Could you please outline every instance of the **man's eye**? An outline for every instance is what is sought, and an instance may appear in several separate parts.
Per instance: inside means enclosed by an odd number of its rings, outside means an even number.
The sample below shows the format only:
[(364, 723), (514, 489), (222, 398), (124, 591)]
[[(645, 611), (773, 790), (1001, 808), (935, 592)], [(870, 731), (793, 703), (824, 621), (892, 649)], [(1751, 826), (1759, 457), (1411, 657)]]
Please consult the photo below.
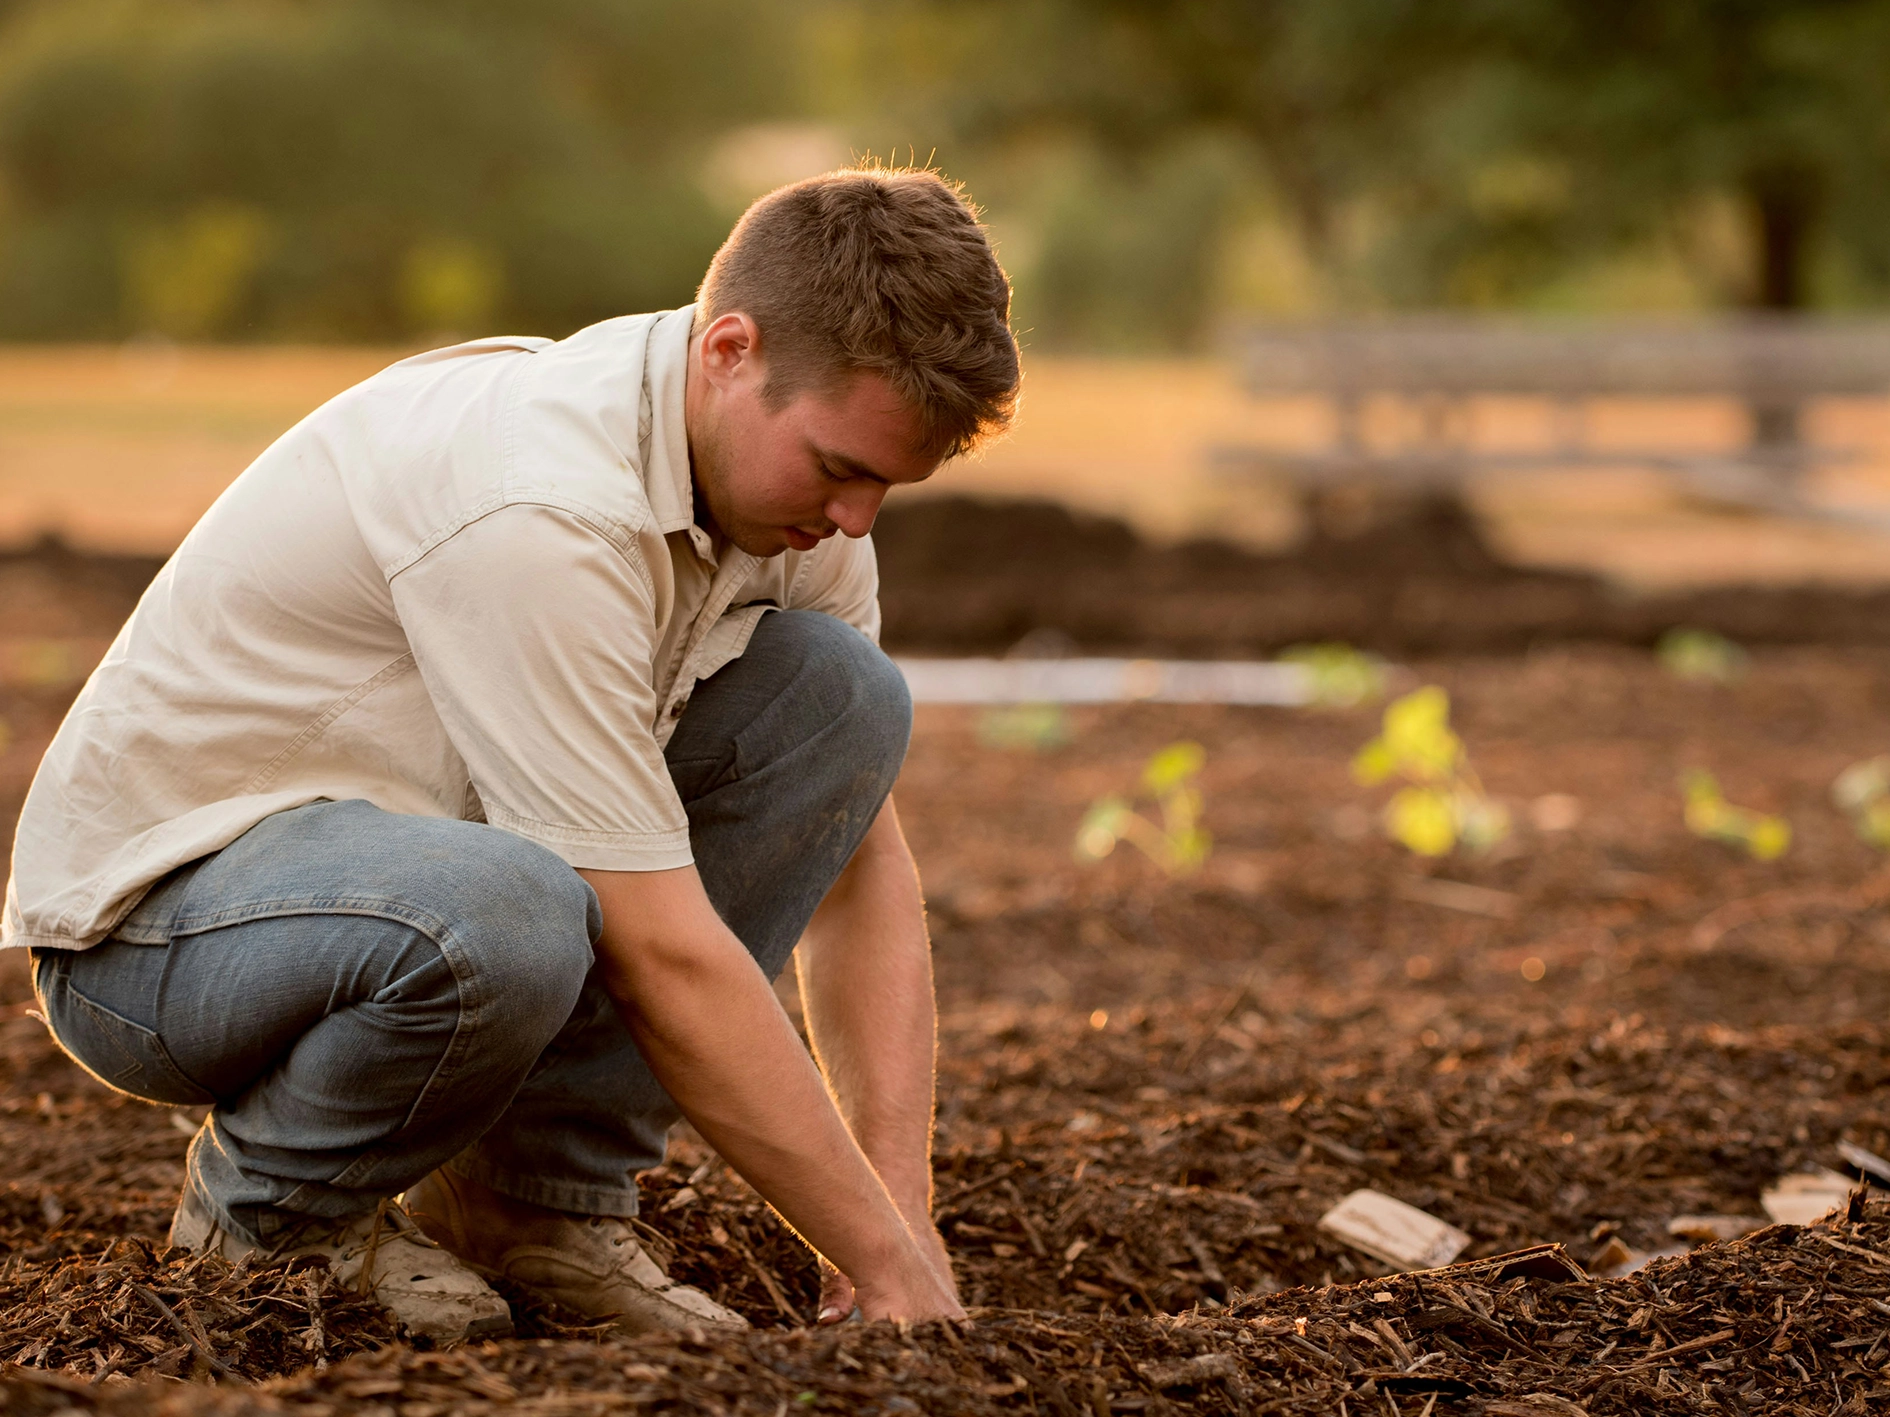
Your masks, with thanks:
[(829, 465), (822, 463), (821, 471), (828, 479), (838, 482), (843, 482), (851, 480), (848, 476)]

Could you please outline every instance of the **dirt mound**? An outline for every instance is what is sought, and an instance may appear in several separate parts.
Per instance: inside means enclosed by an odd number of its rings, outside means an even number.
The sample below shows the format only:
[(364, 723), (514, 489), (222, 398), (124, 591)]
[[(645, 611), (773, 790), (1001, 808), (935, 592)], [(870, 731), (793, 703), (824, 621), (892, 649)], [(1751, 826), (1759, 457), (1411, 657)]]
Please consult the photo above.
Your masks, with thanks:
[(1813, 587), (1720, 589), (1633, 598), (1598, 577), (1510, 565), (1492, 552), (1472, 514), (1455, 498), (1439, 496), (1403, 502), (1346, 534), (1321, 528), (1286, 553), (1262, 556), (1213, 540), (1156, 548), (1122, 523), (1044, 502), (990, 503), (951, 497), (888, 505), (874, 530), (882, 571), (886, 641), (899, 648), (939, 653), (1000, 652), (1033, 630), (1056, 630), (1091, 650), (1207, 657), (1261, 655), (1294, 643), (1339, 640), (1393, 654), (1512, 652), (1547, 643), (1574, 641), (1650, 644), (1675, 624), (1712, 629), (1745, 643), (1890, 644), (1890, 593)]
[[(876, 523), (886, 644), (897, 651), (950, 654), (1002, 653), (1032, 631), (1051, 631), (1088, 651), (1193, 657), (1251, 657), (1301, 643), (1336, 640), (1395, 655), (1516, 652), (1551, 643), (1590, 642), (1648, 645), (1677, 624), (1712, 629), (1745, 644), (1890, 645), (1890, 592), (1820, 587), (1729, 587), (1658, 596), (1634, 596), (1595, 576), (1512, 565), (1495, 554), (1461, 500), (1437, 495), (1403, 502), (1342, 532), (1320, 527), (1286, 553), (1264, 556), (1212, 539), (1165, 547), (1147, 543), (1123, 522), (1037, 501), (995, 503), (951, 496), (889, 505)], [(0, 637), (107, 637), (128, 615), (162, 559), (87, 553), (51, 539), (0, 555)]]

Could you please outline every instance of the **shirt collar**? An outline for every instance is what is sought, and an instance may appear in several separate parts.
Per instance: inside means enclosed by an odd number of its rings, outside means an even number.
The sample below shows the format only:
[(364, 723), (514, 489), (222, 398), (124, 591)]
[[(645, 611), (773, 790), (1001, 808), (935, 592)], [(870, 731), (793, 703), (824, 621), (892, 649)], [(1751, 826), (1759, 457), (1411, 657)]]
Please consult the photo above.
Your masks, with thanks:
[[(649, 432), (644, 451), (644, 477), (646, 493), (658, 530), (665, 535), (679, 530), (701, 531), (694, 525), (694, 499), (685, 415), (685, 387), (694, 305), (661, 314), (651, 328), (646, 349), (642, 395), (649, 411)], [(709, 542), (705, 534), (690, 539), (704, 555)]]

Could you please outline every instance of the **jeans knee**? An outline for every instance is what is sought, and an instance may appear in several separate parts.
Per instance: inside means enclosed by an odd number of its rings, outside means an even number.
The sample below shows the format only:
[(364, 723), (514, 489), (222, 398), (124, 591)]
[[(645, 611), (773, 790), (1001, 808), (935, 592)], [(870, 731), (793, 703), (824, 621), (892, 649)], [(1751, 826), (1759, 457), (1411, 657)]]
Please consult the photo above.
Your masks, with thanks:
[(594, 892), (576, 871), (549, 849), (498, 828), (480, 826), (475, 843), (457, 863), (467, 879), (446, 948), (459, 976), (462, 993), (496, 1004), (507, 1017), (538, 1019), (555, 1031), (574, 1006), (593, 961), (593, 943), (601, 928), (601, 913)]
[(860, 631), (833, 616), (811, 611), (784, 611), (766, 618), (780, 621), (779, 632), (789, 638), (801, 664), (798, 687), (811, 696), (829, 718), (830, 731), (856, 768), (876, 772), (889, 786), (903, 764), (912, 726), (912, 705), (908, 683), (893, 661)]

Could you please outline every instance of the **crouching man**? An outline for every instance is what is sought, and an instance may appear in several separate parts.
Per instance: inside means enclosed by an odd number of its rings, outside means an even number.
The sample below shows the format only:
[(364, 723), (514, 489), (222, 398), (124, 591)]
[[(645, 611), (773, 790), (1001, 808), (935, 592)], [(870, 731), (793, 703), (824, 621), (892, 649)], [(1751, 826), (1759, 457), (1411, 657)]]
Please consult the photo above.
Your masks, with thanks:
[[(635, 1241), (636, 1173), (662, 1162), (668, 1128), (684, 1115), (826, 1261), (822, 1314), (919, 1319), (962, 1312), (929, 1205), (935, 1029), (929, 954), (916, 873), (888, 794), (905, 752), (911, 712), (901, 676), (877, 648), (877, 573), (868, 532), (883, 498), (1007, 423), (1019, 381), (1005, 279), (970, 208), (931, 173), (871, 171), (814, 178), (759, 200), (716, 256), (693, 308), (610, 320), (563, 340), (489, 339), (406, 359), (328, 403), (276, 442), (220, 498), (164, 567), (73, 706), (36, 775), (18, 828), (3, 939), (31, 950), (37, 995), (57, 1040), (101, 1082), (153, 1102), (211, 1107), (192, 1144), (172, 1241), (231, 1257), (321, 1254), (416, 1333), (442, 1342), (511, 1331), (489, 1276), (632, 1331), (741, 1319), (665, 1276)], [(795, 945), (817, 1069), (771, 991)]]

